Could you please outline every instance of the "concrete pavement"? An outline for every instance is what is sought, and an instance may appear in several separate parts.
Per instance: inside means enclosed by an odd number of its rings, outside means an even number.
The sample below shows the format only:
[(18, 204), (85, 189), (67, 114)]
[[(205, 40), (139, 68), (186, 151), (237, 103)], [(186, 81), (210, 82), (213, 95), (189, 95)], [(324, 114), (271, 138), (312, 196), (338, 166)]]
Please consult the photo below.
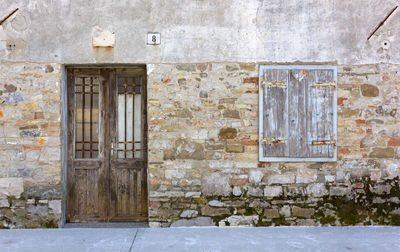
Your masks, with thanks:
[(244, 227), (228, 228), (221, 228), (212, 227), (208, 228), (170, 228), (160, 229), (138, 228), (84, 228), (50, 229), (12, 230), (0, 230), (0, 252), (19, 251), (38, 251), (42, 252), (53, 251), (61, 252), (100, 251), (133, 251), (137, 252), (152, 251), (160, 252), (165, 251), (199, 251), (203, 252), (232, 251), (349, 251), (400, 251), (400, 227), (285, 227), (251, 228)]

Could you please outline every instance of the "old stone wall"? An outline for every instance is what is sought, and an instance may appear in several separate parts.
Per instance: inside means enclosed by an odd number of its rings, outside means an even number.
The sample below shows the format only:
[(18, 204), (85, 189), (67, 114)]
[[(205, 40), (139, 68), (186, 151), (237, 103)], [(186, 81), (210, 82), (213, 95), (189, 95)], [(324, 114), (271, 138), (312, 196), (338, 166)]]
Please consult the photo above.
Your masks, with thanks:
[(338, 161), (330, 163), (258, 163), (258, 64), (156, 64), (148, 66), (149, 177), (149, 220), (152, 227), (199, 225), (266, 225), (384, 225), (391, 224), (400, 225), (400, 131), (399, 115), (400, 103), (400, 65), (385, 64), (338, 66)]
[[(331, 163), (258, 163), (258, 64), (208, 63), (204, 64), (150, 64), (146, 67), (148, 72), (149, 196), (149, 223), (153, 227), (196, 225), (377, 225), (400, 224), (400, 127), (399, 123), (400, 95), (400, 65), (388, 64), (356, 65), (342, 65), (338, 67), (338, 161)], [(62, 209), (61, 118), (61, 66), (57, 64), (45, 64), (21, 62), (1, 62), (0, 67), (0, 228), (56, 227), (61, 225)]]
[(0, 228), (17, 228), (54, 227), (58, 226), (61, 219), (61, 198), (62, 200), (60, 123), (61, 117), (61, 67), (57, 64), (38, 64), (22, 62), (18, 63), (11, 63), (1, 62), (0, 67)]

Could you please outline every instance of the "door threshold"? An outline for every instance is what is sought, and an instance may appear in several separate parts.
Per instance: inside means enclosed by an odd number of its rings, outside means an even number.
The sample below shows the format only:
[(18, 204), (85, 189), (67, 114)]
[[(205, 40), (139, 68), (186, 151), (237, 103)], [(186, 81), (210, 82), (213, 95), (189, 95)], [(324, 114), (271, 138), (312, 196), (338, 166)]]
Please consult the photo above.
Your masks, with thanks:
[(64, 224), (64, 228), (147, 228), (149, 227), (147, 222), (106, 222), (104, 223), (66, 223)]

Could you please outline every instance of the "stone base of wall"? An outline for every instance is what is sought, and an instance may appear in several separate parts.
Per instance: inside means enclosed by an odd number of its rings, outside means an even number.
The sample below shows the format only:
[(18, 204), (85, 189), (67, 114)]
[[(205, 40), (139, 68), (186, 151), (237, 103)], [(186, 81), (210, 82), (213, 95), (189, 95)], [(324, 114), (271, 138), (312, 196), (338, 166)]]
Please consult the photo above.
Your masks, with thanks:
[(320, 226), (330, 225), (334, 226), (353, 225), (400, 225), (400, 196), (399, 177), (379, 183), (371, 181), (369, 178), (350, 180), (351, 184), (347, 183), (316, 183), (311, 186), (260, 186), (260, 191), (252, 189), (244, 191), (241, 195), (226, 197), (184, 197), (178, 198), (172, 197), (167, 201), (154, 201), (150, 203), (153, 215), (150, 226), (154, 227), (205, 226), (283, 226), (291, 225)]
[(17, 228), (56, 228), (60, 226), (62, 217), (61, 214), (61, 187), (52, 187), (48, 188), (42, 187), (34, 187), (26, 188), (26, 190), (18, 199), (12, 196), (4, 199), (0, 199), (0, 229)]

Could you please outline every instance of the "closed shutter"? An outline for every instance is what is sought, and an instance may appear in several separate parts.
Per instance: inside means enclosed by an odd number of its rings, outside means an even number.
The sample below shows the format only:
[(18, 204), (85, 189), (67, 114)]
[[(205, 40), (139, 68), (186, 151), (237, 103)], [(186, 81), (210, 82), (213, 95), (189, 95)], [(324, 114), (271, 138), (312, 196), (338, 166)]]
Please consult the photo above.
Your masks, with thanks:
[(260, 104), (259, 108), (260, 112), (260, 128), (259, 133), (260, 161), (336, 161), (336, 66), (260, 66)]

